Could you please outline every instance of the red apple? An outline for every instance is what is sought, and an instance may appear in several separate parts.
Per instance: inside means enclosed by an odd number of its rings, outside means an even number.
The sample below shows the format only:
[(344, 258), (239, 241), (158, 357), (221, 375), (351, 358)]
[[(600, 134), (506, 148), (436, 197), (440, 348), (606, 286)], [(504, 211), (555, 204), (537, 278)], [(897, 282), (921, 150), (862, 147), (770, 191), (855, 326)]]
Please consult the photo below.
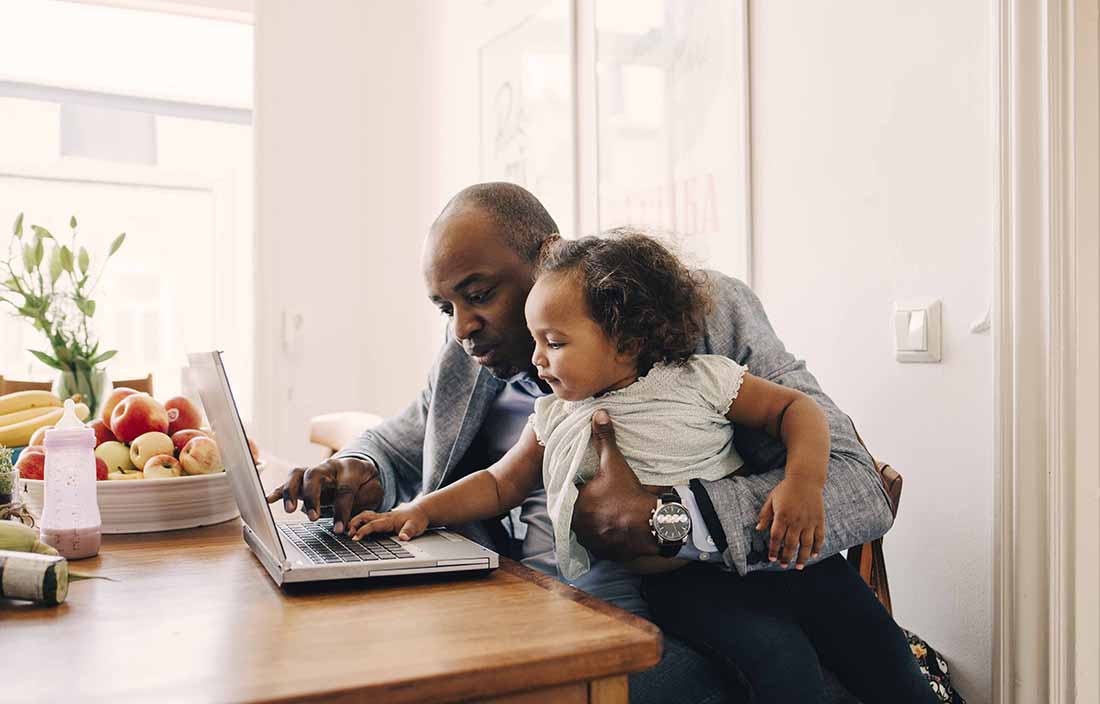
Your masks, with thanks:
[(166, 433), (169, 423), (168, 413), (163, 406), (148, 395), (135, 393), (124, 398), (112, 411), (110, 425), (112, 432), (120, 442), (129, 443), (141, 435), (150, 432)]
[(180, 463), (176, 458), (169, 454), (160, 454), (149, 458), (143, 469), (144, 475), (146, 479), (177, 477), (181, 476), (182, 472), (182, 468)]
[(123, 399), (130, 395), (138, 393), (135, 389), (124, 387), (119, 387), (112, 390), (103, 404), (100, 418), (109, 428), (113, 410)]
[(191, 475), (216, 473), (223, 470), (222, 462), (218, 448), (214, 440), (208, 437), (196, 437), (189, 441), (180, 454), (180, 463), (185, 473)]
[(21, 452), (17, 461), (15, 467), (19, 472), (21, 478), (26, 479), (44, 479), (45, 459), (45, 452), (44, 448), (39, 449), (34, 446), (29, 446)]
[[(163, 404), (169, 413), (170, 423), (168, 434), (172, 435), (179, 430), (190, 429), (198, 429), (202, 423), (202, 413), (190, 399), (182, 396), (177, 396), (168, 400)], [(176, 418), (172, 418), (172, 410), (177, 410)]]
[(29, 446), (37, 446), (44, 445), (46, 431), (55, 427), (52, 425), (41, 427), (34, 431), (27, 444)]
[(171, 434), (175, 452), (178, 455), (192, 438), (199, 437), (210, 437), (207, 433), (201, 430), (193, 429), (185, 429)]
[(106, 462), (100, 457), (95, 457), (96, 465), (96, 477), (97, 481), (103, 481), (107, 480), (108, 474), (108, 468)]
[(102, 419), (97, 419), (87, 424), (95, 433), (95, 448), (106, 442), (117, 440), (110, 428)]

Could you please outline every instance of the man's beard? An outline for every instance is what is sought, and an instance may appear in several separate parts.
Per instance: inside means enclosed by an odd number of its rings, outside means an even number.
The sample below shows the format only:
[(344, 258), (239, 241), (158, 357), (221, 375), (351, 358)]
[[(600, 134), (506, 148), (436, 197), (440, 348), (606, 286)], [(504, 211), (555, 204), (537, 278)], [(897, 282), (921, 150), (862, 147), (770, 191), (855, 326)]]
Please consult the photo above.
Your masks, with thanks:
[(526, 370), (515, 363), (511, 362), (500, 362), (485, 368), (496, 378), (500, 380), (505, 381)]

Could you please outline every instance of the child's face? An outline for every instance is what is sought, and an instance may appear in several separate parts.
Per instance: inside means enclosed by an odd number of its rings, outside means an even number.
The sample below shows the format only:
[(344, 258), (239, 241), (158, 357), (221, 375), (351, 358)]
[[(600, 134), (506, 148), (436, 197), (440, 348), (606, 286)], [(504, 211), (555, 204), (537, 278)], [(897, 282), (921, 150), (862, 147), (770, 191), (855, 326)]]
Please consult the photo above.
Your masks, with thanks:
[(616, 344), (589, 315), (580, 285), (571, 274), (546, 274), (537, 280), (526, 301), (525, 311), (527, 323), (535, 343), (532, 361), (539, 373), (559, 398), (573, 401), (585, 399), (604, 391), (625, 386), (636, 380), (636, 366), (634, 356), (618, 352)]

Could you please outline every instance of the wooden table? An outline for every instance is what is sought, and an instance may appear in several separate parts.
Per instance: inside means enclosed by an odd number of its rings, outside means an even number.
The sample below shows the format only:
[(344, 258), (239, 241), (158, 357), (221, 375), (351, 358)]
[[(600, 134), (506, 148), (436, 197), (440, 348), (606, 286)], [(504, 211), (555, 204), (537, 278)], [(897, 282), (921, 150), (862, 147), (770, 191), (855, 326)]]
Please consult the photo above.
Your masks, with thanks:
[(48, 608), (0, 599), (0, 647), (5, 663), (1, 693), (12, 702), (461, 702), (627, 702), (627, 673), (652, 667), (660, 659), (660, 634), (654, 626), (509, 560), (488, 576), (404, 577), (276, 587), (242, 540), (238, 519), (220, 525), (184, 531), (106, 537), (99, 557), (72, 563), (73, 570), (115, 578), (74, 582), (65, 605)]

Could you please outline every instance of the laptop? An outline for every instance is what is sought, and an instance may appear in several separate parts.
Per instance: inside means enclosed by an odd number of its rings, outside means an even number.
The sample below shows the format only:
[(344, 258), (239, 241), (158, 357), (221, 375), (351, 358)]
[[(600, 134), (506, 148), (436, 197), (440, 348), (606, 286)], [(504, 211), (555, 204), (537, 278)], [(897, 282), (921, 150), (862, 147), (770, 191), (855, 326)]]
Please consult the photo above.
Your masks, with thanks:
[(213, 430), (241, 517), (244, 540), (277, 584), (326, 580), (456, 572), (487, 571), (499, 567), (498, 554), (456, 533), (443, 529), (432, 529), (408, 542), (399, 542), (392, 536), (372, 536), (357, 543), (346, 536), (332, 533), (332, 518), (311, 522), (302, 513), (286, 514), (279, 504), (275, 513), (266, 501), (259, 474), (251, 455), (220, 352), (188, 354), (191, 379), (197, 386), (208, 419)]

